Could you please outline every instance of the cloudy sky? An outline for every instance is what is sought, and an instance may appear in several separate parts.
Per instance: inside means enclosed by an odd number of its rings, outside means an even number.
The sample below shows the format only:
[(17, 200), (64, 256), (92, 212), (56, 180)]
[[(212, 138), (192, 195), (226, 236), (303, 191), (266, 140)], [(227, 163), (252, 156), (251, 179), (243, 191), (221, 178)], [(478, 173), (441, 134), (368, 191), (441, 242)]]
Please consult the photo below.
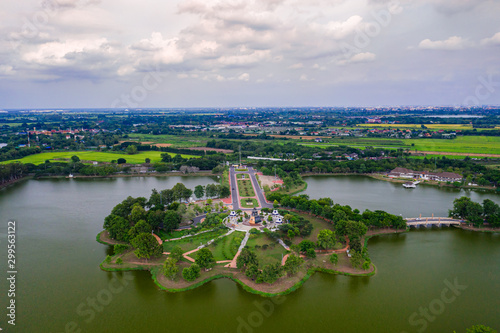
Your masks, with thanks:
[(2, 0), (0, 13), (0, 108), (159, 107), (340, 106), (500, 104), (500, 0), (167, 0)]

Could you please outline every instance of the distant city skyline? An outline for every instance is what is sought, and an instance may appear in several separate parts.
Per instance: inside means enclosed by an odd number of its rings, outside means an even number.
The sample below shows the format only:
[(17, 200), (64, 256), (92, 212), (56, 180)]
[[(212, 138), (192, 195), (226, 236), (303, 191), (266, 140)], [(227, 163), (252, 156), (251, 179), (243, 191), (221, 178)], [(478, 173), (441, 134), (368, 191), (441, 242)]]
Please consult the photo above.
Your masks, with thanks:
[(146, 0), (139, 2), (127, 0), (4, 0), (0, 12), (0, 109), (27, 108), (132, 108), (347, 106), (359, 107), (428, 105), (443, 106), (500, 104), (500, 1), (486, 0), (260, 0), (246, 1), (224, 0), (175, 0), (164, 2)]

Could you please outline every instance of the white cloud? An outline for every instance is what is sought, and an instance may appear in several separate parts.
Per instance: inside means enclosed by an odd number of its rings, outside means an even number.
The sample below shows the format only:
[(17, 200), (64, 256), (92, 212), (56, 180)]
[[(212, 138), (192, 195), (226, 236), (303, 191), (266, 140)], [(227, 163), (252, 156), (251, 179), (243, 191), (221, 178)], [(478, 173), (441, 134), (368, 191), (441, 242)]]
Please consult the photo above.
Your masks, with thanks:
[(243, 54), (235, 55), (223, 56), (218, 59), (219, 63), (226, 66), (246, 66), (254, 64), (263, 61), (271, 59), (271, 52), (268, 50), (258, 50), (252, 52), (248, 54)]
[(343, 59), (338, 61), (337, 64), (340, 65), (344, 65), (354, 63), (366, 63), (375, 61), (376, 57), (376, 54), (369, 52), (365, 52), (363, 53), (359, 53), (354, 55), (348, 59)]
[(164, 65), (177, 64), (183, 62), (186, 51), (179, 46), (179, 38), (164, 39), (160, 32), (153, 32), (150, 39), (143, 39), (130, 47), (135, 52), (135, 56), (143, 62), (149, 63), (151, 62)]
[(419, 44), (419, 49), (438, 50), (461, 50), (467, 47), (471, 46), (471, 44), (468, 40), (458, 36), (453, 36), (445, 40), (439, 41), (432, 41), (429, 39), (422, 40)]
[(108, 42), (106, 38), (101, 38), (95, 40), (91, 39), (77, 40), (67, 40), (63, 42), (51, 42), (40, 45), (35, 51), (25, 53), (22, 58), (25, 62), (33, 64), (52, 66), (70, 65), (75, 63), (74, 56), (80, 54), (103, 53), (111, 53), (113, 49), (109, 47)]
[(324, 28), (328, 36), (336, 39), (340, 39), (344, 38), (353, 33), (358, 29), (360, 29), (363, 19), (360, 15), (355, 15), (350, 17), (346, 20), (341, 22), (336, 21), (332, 21), (325, 25)]
[(251, 76), (247, 73), (244, 73), (238, 76), (238, 80), (243, 81), (249, 81), (250, 77)]
[(496, 33), (496, 34), (489, 38), (484, 38), (486, 39), (481, 40), (481, 45), (500, 45), (500, 32)]

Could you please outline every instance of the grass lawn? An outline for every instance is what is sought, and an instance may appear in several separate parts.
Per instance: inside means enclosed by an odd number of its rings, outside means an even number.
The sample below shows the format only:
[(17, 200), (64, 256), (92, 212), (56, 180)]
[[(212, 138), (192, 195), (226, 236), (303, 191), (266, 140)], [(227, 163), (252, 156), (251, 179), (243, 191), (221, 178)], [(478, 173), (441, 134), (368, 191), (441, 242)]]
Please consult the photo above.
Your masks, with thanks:
[(248, 174), (236, 174), (236, 178), (239, 179), (248, 179), (250, 178)]
[(158, 231), (160, 232), (156, 232), (156, 233), (162, 240), (178, 238), (188, 234), (188, 230), (186, 230), (174, 231), (169, 234), (162, 230)]
[[(31, 155), (25, 157), (21, 159), (5, 161), (0, 163), (5, 164), (15, 162), (39, 164), (43, 163), (47, 160), (55, 161), (55, 159), (69, 159), (74, 155), (78, 156), (81, 160), (87, 160), (101, 162), (110, 162), (119, 158), (124, 158), (128, 163), (137, 164), (144, 163), (146, 158), (150, 158), (152, 163), (161, 161), (161, 154), (165, 152), (153, 151), (144, 151), (133, 155), (129, 155), (122, 153), (105, 152), (85, 151), (66, 151), (64, 152), (49, 152)], [(183, 158), (198, 158), (198, 156), (190, 155), (182, 155)], [(168, 153), (172, 156), (176, 154)]]
[(208, 138), (201, 137), (197, 136), (171, 135), (162, 135), (140, 134), (129, 134), (129, 138), (124, 140), (136, 141), (147, 142), (162, 143), (171, 144), (175, 148), (181, 148), (196, 147), (205, 146), (208, 141)]
[(175, 246), (180, 246), (184, 252), (186, 252), (195, 249), (199, 246), (227, 232), (226, 230), (219, 230), (205, 233), (191, 237), (185, 238), (181, 240), (172, 241), (163, 243), (163, 247), (165, 252), (170, 252)]
[[(254, 198), (250, 198), (248, 199), (241, 199), (240, 202), (241, 207), (246, 208), (251, 208), (258, 207), (258, 201)], [(251, 201), (252, 202), (251, 204), (247, 204), (247, 201)]]
[[(278, 262), (281, 263), (282, 258), (287, 252), (280, 244), (266, 236), (264, 233), (259, 233), (261, 234), (251, 235), (246, 245), (253, 251), (256, 253), (259, 261), (259, 267), (263, 268), (265, 265)], [(267, 245), (267, 249), (263, 249), (264, 246)], [(261, 247), (255, 248), (256, 245)]]
[(238, 189), (240, 197), (254, 197), (255, 195), (251, 181), (252, 180), (240, 180), (236, 182), (238, 183)]
[[(442, 139), (407, 139), (403, 140), (407, 145), (411, 146), (410, 150), (427, 151), (467, 153), (500, 154), (500, 137), (480, 136), (460, 136), (455, 139), (450, 140)], [(410, 145), (414, 144), (414, 146)]]
[(249, 170), (245, 168), (241, 168), (243, 169), (235, 169), (235, 171), (240, 172), (244, 172)]
[(246, 233), (238, 231), (236, 231), (231, 234), (218, 240), (215, 244), (211, 244), (208, 248), (213, 254), (216, 261), (232, 260), (236, 254), (239, 247)]
[(482, 136), (459, 136), (455, 139), (403, 139), (377, 138), (356, 138), (328, 139), (329, 143), (314, 144), (310, 143), (303, 145), (325, 148), (341, 145), (359, 148), (366, 146), (371, 146), (379, 148), (400, 148), (421, 151), (449, 152), (451, 156), (454, 153), (471, 153), (494, 154), (500, 154), (500, 137)]

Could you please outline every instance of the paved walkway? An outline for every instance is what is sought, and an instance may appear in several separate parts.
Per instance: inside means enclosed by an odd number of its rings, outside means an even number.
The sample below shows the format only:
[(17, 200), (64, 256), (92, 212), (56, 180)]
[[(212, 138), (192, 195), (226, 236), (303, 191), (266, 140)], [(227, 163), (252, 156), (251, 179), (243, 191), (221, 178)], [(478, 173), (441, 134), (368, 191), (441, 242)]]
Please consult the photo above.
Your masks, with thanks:
[(161, 246), (163, 243), (163, 242), (159, 236), (154, 233), (152, 233), (153, 235), (156, 239)]
[(250, 235), (249, 231), (248, 233), (247, 231), (246, 234), (240, 245), (240, 246), (236, 254), (230, 263), (224, 267), (234, 268), (237, 268), (237, 259), (241, 252), (244, 247), (245, 247)]

